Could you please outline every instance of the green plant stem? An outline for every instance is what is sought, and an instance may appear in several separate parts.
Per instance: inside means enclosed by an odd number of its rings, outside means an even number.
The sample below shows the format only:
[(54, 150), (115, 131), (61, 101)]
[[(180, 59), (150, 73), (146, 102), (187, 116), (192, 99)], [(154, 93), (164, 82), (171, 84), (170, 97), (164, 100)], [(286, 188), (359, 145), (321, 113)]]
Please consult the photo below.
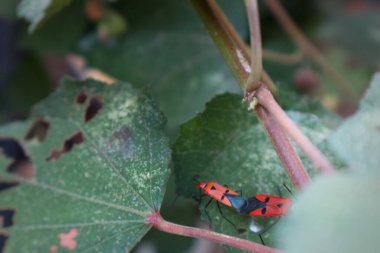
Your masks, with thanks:
[[(215, 1), (216, 0), (208, 0), (208, 3), (212, 11), (217, 19), (219, 26), (219, 28), (224, 29), (229, 36), (231, 40), (236, 46), (236, 47), (241, 49), (241, 58), (243, 62), (251, 63), (250, 55), (250, 51), (247, 45), (243, 42), (241, 38), (236, 31), (223, 12)], [(277, 92), (277, 88), (272, 80), (264, 69), (262, 72), (262, 79), (271, 91), (272, 92)], [(248, 91), (253, 91), (255, 87), (250, 87)], [(212, 38), (213, 36), (211, 33), (210, 35)], [(247, 92), (245, 89), (244, 91), (246, 94)]]
[[(223, 55), (231, 67), (235, 75), (239, 76), (237, 79), (241, 82), (240, 86), (244, 88), (250, 72), (245, 71), (246, 66), (229, 61), (240, 60), (230, 56), (238, 52), (240, 53), (240, 57), (244, 57), (245, 62), (247, 63), (249, 58), (249, 51), (245, 49), (244, 43), (240, 42), (236, 43), (234, 42), (242, 40), (237, 38), (231, 41), (231, 35), (238, 37), (234, 31), (232, 25), (222, 25), (221, 19), (223, 19), (224, 15), (214, 13), (215, 7), (213, 9), (212, 4), (217, 5), (213, 0), (192, 0), (192, 2), (210, 34), (213, 39), (222, 52)], [(277, 121), (270, 117), (269, 113), (260, 106), (256, 110), (256, 111), (259, 118), (266, 130), (274, 146), (276, 151), (280, 158), (294, 184), (298, 189), (302, 189), (305, 185), (309, 183), (310, 179), (300, 159), (294, 149), (291, 145), (289, 140), (279, 125)], [(224, 21), (224, 23), (229, 23), (228, 21)], [(236, 70), (237, 67), (242, 69)], [(228, 26), (228, 30), (224, 28)], [(223, 36), (219, 36), (219, 34), (223, 34)], [(231, 44), (235, 45), (232, 48)], [(224, 42), (220, 40), (226, 40)]]
[(314, 166), (321, 170), (322, 172), (330, 174), (334, 172), (335, 170), (333, 166), (327, 158), (320, 151), (300, 130), (295, 124), (287, 115), (278, 104), (273, 97), (269, 90), (263, 87), (261, 87), (256, 91), (255, 96), (258, 100), (259, 104), (266, 108), (273, 117), (289, 135), (293, 138), (303, 151), (309, 158), (313, 162)]
[(265, 60), (277, 62), (283, 64), (289, 65), (294, 64), (301, 62), (301, 61), (303, 57), (303, 53), (299, 51), (297, 51), (293, 53), (287, 53), (271, 51), (272, 50), (263, 49), (263, 59)]
[(266, 130), (268, 135), (271, 140), (273, 145), (289, 176), (291, 180), (297, 189), (301, 190), (307, 186), (310, 182), (310, 178), (301, 161), (299, 157), (295, 151), (288, 138), (276, 120), (267, 112), (265, 108), (258, 104), (255, 108), (258, 117)]
[(175, 224), (167, 221), (162, 218), (162, 217), (157, 210), (148, 216), (146, 222), (151, 224), (158, 230), (173, 234), (204, 239), (215, 242), (221, 244), (234, 247), (242, 250), (250, 252), (263, 253), (280, 253), (281, 251), (277, 249), (272, 248), (256, 243), (246, 240), (218, 233), (208, 230)]
[(265, 0), (266, 4), (283, 28), (296, 43), (303, 52), (307, 55), (325, 71), (337, 85), (339, 85), (343, 92), (344, 92), (350, 97), (354, 99), (358, 97), (353, 88), (342, 75), (335, 70), (323, 56), (318, 50), (304, 35), (277, 0)]
[(242, 90), (245, 91), (246, 89), (246, 80), (248, 79), (250, 72), (250, 66), (248, 61), (244, 58), (243, 51), (239, 48), (237, 46), (223, 27), (211, 7), (208, 0), (191, 0), (192, 3), (203, 22), (209, 32), (215, 43), (217, 45), (226, 61), (229, 65)]
[(263, 69), (262, 58), (262, 49), (261, 36), (259, 14), (257, 0), (245, 0), (245, 2), (250, 30), (251, 52), (250, 56), (251, 66), (251, 72), (247, 81), (247, 91), (254, 91), (259, 87)]

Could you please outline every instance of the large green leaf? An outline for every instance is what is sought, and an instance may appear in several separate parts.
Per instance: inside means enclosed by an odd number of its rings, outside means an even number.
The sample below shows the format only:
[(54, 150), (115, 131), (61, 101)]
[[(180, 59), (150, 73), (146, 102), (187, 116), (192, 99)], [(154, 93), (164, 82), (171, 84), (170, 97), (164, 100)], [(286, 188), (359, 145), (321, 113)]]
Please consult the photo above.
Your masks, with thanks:
[(373, 78), (370, 87), (361, 103), (359, 110), (355, 115), (347, 119), (333, 134), (331, 138), (331, 144), (339, 155), (349, 164), (352, 169), (367, 171), (379, 171), (380, 167), (380, 158), (378, 154), (380, 147), (380, 104), (379, 100), (380, 92), (380, 73), (377, 73)]
[(29, 28), (29, 32), (32, 32), (42, 20), (51, 16), (58, 12), (71, 2), (73, 0), (22, 0), (18, 7), (18, 15), (25, 18), (30, 23)]
[(278, 246), (288, 253), (299, 253), (303, 252), (316, 253), (322, 252), (327, 253), (344, 252), (348, 253), (367, 252), (377, 252), (380, 246), (379, 235), (380, 218), (378, 218), (380, 205), (380, 194), (379, 173), (371, 173), (369, 174), (357, 173), (355, 174), (339, 174), (318, 179), (298, 198), (288, 216), (284, 218), (283, 224), (278, 224), (279, 231), (276, 235), (279, 242)]
[[(268, 137), (252, 111), (247, 111), (247, 106), (241, 104), (241, 99), (238, 95), (224, 94), (217, 97), (207, 104), (206, 110), (182, 126), (180, 136), (173, 148), (173, 157), (177, 181), (177, 190), (179, 194), (189, 197), (198, 193), (193, 177), (198, 174), (200, 181), (215, 181), (221, 184), (225, 184), (236, 190), (242, 189), (245, 196), (250, 197), (256, 194), (267, 194), (278, 195), (278, 188), (285, 189), (281, 186), (283, 182), (290, 186), (291, 184)], [(331, 131), (314, 115), (295, 111), (288, 111), (289, 115), (322, 151), (331, 155), (326, 142), (326, 138)], [(209, 212), (213, 218), (212, 225), (216, 230), (224, 233), (236, 235), (236, 232), (230, 224), (223, 219), (216, 208), (210, 208)], [(230, 208), (222, 207), (223, 211), (238, 227), (248, 229), (251, 219), (238, 214)], [(301, 156), (308, 170), (313, 174), (313, 167), (305, 157)], [(240, 236), (258, 241), (257, 236), (249, 232)], [(267, 224), (268, 219), (262, 219), (262, 223)], [(269, 238), (266, 243), (271, 243)], [(202, 211), (204, 205), (200, 205)]]
[[(58, 246), (58, 252), (66, 251), (59, 236), (78, 233), (75, 238), (76, 244), (72, 252), (122, 252), (129, 251), (151, 227), (144, 222), (147, 214), (155, 210), (159, 210), (164, 193), (169, 171), (168, 167), (170, 155), (168, 141), (163, 132), (165, 120), (154, 101), (145, 95), (122, 83), (109, 86), (93, 81), (80, 82), (66, 79), (54, 94), (34, 108), (33, 117), (27, 122), (0, 128), (0, 137), (16, 139), (25, 149), (36, 169), (35, 175), (29, 179), (5, 172), (3, 167), (0, 176), (4, 178), (18, 180), (22, 182), (19, 186), (1, 192), (1, 206), (17, 210), (12, 227), (0, 229), (9, 236), (5, 252), (49, 252), (50, 246)], [(42, 142), (37, 138), (24, 138), (29, 127), (34, 123), (34, 119), (42, 119), (50, 124), (45, 138)], [(0, 164), (4, 165), (9, 163), (9, 159), (1, 155)], [(82, 138), (77, 138), (70, 144), (70, 137), (80, 132)]]
[[(204, 103), (210, 99), (216, 94), (227, 91), (238, 92), (239, 90), (229, 70), (205, 29), (201, 27), (200, 20), (196, 15), (189, 1), (165, 0), (167, 1), (126, 1), (125, 4), (120, 3), (118, 11), (128, 18), (130, 30), (124, 37), (109, 44), (99, 42), (82, 49), (90, 65), (96, 67), (122, 80), (127, 80), (139, 87), (149, 87), (149, 91), (158, 101), (168, 120), (168, 128), (173, 134), (179, 125), (193, 116), (197, 112), (203, 109)], [(240, 31), (245, 31), (246, 26), (245, 13), (242, 3), (227, 1), (222, 1), (229, 15)]]

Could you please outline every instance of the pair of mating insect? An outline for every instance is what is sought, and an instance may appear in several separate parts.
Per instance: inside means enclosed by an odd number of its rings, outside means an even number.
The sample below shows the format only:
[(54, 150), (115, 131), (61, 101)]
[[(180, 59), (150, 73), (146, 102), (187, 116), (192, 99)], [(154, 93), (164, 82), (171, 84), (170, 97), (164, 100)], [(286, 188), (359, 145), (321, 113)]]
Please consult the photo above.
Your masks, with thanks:
[[(210, 221), (211, 219), (207, 212), (207, 208), (213, 200), (216, 200), (219, 211), (223, 218), (227, 220), (235, 229), (235, 230), (240, 231), (228, 218), (224, 216), (221, 210), (219, 203), (221, 203), (227, 206), (235, 208), (239, 213), (250, 216), (265, 216), (263, 217), (280, 216), (286, 214), (291, 204), (291, 200), (288, 198), (278, 197), (280, 196), (264, 195), (265, 194), (256, 195), (248, 199), (244, 198), (241, 193), (239, 194), (238, 192), (221, 185), (215, 182), (212, 181), (208, 182), (197, 182), (197, 186), (204, 191), (206, 195), (210, 197), (209, 202), (205, 206), (205, 212)], [(258, 233), (261, 241), (264, 244), (261, 234), (267, 231), (271, 226)], [(196, 180), (196, 176), (194, 179)]]

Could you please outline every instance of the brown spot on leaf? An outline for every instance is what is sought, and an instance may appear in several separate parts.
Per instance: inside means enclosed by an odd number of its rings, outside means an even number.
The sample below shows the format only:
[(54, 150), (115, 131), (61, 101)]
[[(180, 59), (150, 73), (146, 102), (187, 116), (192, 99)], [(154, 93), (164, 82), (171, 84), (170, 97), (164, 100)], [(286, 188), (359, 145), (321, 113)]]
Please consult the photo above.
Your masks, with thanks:
[(0, 153), (2, 153), (13, 160), (7, 168), (6, 170), (9, 172), (25, 178), (29, 178), (33, 176), (35, 172), (34, 166), (30, 158), (26, 154), (24, 149), (18, 141), (12, 138), (0, 138)]
[(88, 95), (84, 93), (80, 93), (77, 97), (76, 95), (75, 102), (78, 104), (84, 104), (86, 101), (88, 96), (86, 96)]
[(93, 118), (99, 111), (102, 107), (103, 106), (103, 102), (101, 97), (92, 97), (87, 108), (86, 107), (85, 118), (85, 122), (87, 122)]
[(46, 138), (50, 124), (46, 121), (42, 119), (37, 119), (30, 128), (25, 137), (26, 140), (30, 140), (34, 138), (35, 138), (40, 142), (41, 142)]
[(0, 181), (0, 191), (4, 191), (13, 187), (17, 186), (19, 183), (15, 181), (11, 182), (5, 181)]
[(80, 132), (77, 132), (64, 141), (63, 145), (61, 149), (54, 149), (51, 153), (46, 159), (48, 161), (50, 161), (52, 159), (59, 159), (62, 154), (66, 153), (71, 151), (75, 145), (79, 145), (79, 144), (83, 143), (84, 139), (83, 133), (79, 131)]
[(1, 227), (5, 228), (10, 227), (13, 225), (13, 217), (15, 213), (15, 210), (13, 209), (0, 209), (0, 221)]
[(115, 132), (109, 139), (109, 145), (110, 147), (113, 143), (114, 142), (118, 140), (123, 140), (124, 143), (128, 142), (132, 137), (132, 133), (131, 129), (127, 127), (123, 127), (123, 128)]
[(8, 236), (2, 233), (0, 233), (0, 251), (1, 253), (5, 251), (5, 245), (8, 238)]
[(128, 159), (132, 157), (134, 153), (133, 133), (131, 129), (127, 127), (122, 127), (122, 128), (113, 133), (113, 135), (109, 138), (107, 150), (107, 153), (112, 156), (123, 157), (124, 159)]
[(375, 130), (380, 131), (380, 125), (375, 128), (377, 129)]

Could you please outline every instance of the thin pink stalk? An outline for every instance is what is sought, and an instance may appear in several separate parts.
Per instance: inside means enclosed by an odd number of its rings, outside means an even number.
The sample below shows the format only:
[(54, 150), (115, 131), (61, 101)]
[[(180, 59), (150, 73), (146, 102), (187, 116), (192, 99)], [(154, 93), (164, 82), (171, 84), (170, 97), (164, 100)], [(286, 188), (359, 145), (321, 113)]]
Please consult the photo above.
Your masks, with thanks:
[(278, 122), (268, 113), (264, 107), (258, 105), (254, 108), (259, 118), (267, 132), (277, 153), (285, 168), (291, 180), (297, 189), (301, 190), (307, 186), (310, 182), (310, 178), (302, 163), (302, 162), (294, 149), (285, 133), (283, 131)]
[(173, 234), (204, 239), (228, 246), (236, 247), (236, 248), (250, 252), (263, 253), (279, 253), (282, 251), (246, 240), (218, 233), (208, 230), (175, 224), (167, 221), (162, 218), (162, 217), (157, 210), (148, 216), (146, 222), (150, 223), (158, 230)]
[(260, 85), (259, 80), (260, 82), (263, 69), (262, 58), (262, 51), (261, 34), (260, 27), (259, 12), (257, 2), (257, 0), (245, 0), (246, 9), (247, 9), (249, 27), (250, 27), (251, 54), (251, 72), (247, 81), (248, 85), (247, 86), (247, 91), (249, 92), (257, 89)]
[(316, 167), (325, 173), (333, 173), (335, 170), (333, 166), (327, 158), (301, 131), (291, 119), (287, 115), (274, 99), (270, 91), (263, 87), (261, 87), (256, 91), (255, 96), (258, 100), (259, 104), (263, 106), (292, 138), (300, 147), (303, 151), (309, 158)]

